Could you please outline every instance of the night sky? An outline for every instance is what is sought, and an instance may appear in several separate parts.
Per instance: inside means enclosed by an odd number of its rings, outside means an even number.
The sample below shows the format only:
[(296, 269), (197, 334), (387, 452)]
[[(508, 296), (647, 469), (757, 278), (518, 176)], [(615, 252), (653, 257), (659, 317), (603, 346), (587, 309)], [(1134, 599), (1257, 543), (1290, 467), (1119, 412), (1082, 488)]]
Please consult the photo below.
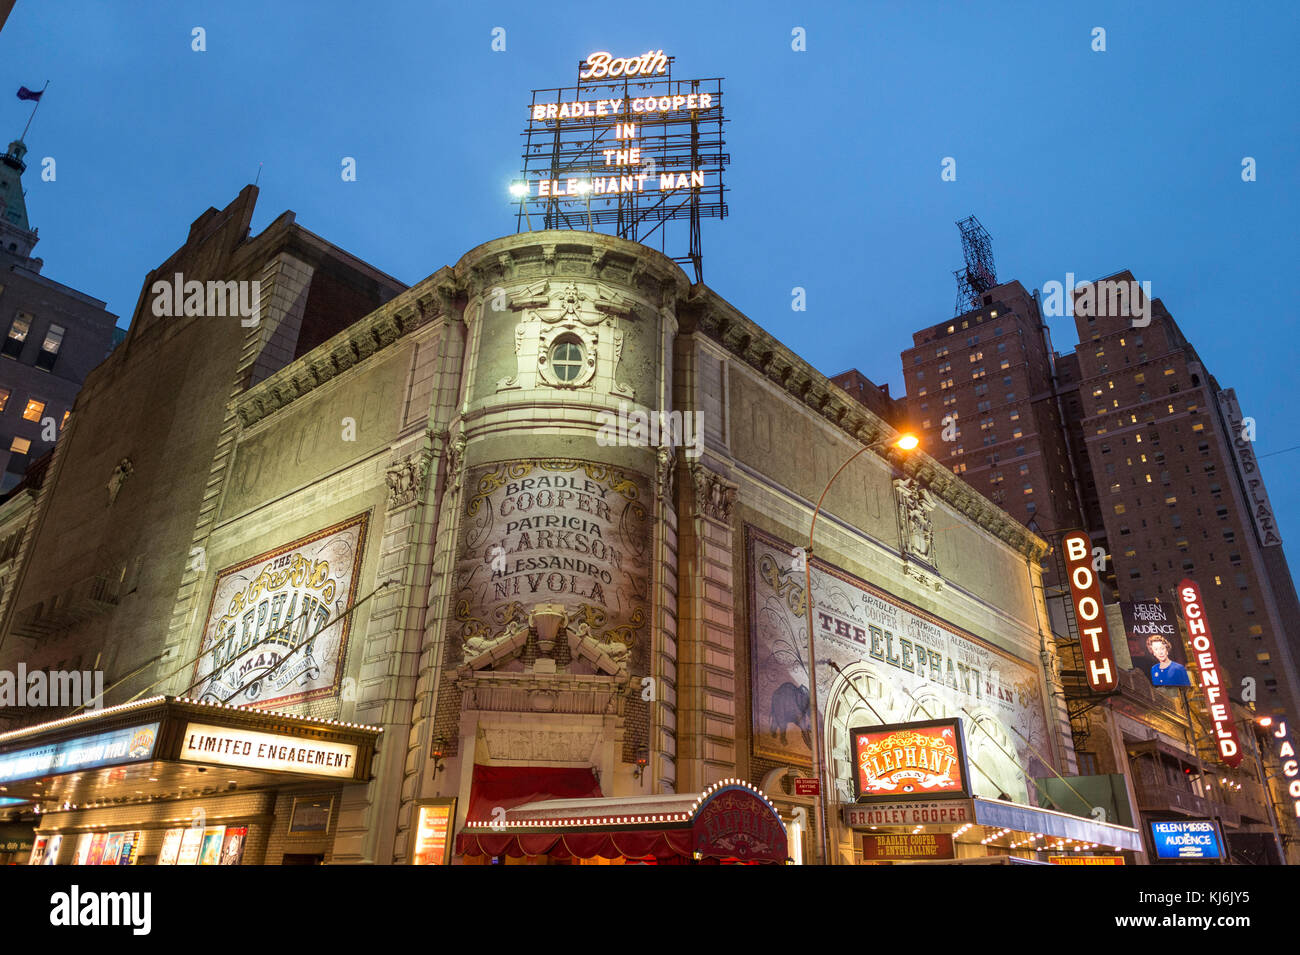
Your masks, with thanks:
[[(1291, 561), (1300, 560), (1300, 449), (1291, 390), (1297, 348), (1295, 300), (1300, 153), (1297, 8), (1291, 4), (1132, 3), (1060, 4), (1027, 3), (653, 4), (246, 2), (18, 2), (0, 36), (8, 105), (0, 116), (5, 142), (19, 134), (31, 110), (12, 91), (51, 83), (28, 137), (27, 201), (46, 275), (100, 298), (127, 324), (145, 275), (185, 241), (189, 223), (209, 206), (224, 207), (263, 165), (255, 232), (289, 209), (301, 225), (410, 284), (487, 240), (515, 230), (507, 188), (516, 172), (530, 89), (573, 84), (577, 62), (595, 49), (629, 57), (656, 48), (676, 57), (674, 78), (725, 76), (731, 216), (704, 226), (705, 282), (828, 375), (853, 367), (902, 393), (900, 354), (913, 331), (951, 316), (961, 249), (954, 221), (974, 213), (992, 234), (999, 279), (1037, 288), (1072, 271), (1080, 282), (1130, 268), (1166, 305), (1223, 387), (1236, 387), (1244, 412), (1258, 420), (1257, 450)], [(1076, 343), (1071, 320), (1054, 319), (1053, 342), (1062, 351)], [(339, 176), (344, 156), (357, 159), (357, 182)], [(942, 158), (956, 159), (957, 181), (940, 180)], [(1242, 158), (1256, 160), (1257, 182), (1242, 182)], [(807, 312), (790, 309), (795, 286), (806, 289)], [(45, 156), (56, 159), (56, 181), (39, 178)], [(191, 50), (194, 27), (206, 30), (206, 52)], [(1094, 27), (1105, 28), (1106, 52), (1092, 51)], [(795, 27), (806, 31), (806, 52), (790, 49)], [(491, 50), (495, 27), (505, 28), (506, 52)]]

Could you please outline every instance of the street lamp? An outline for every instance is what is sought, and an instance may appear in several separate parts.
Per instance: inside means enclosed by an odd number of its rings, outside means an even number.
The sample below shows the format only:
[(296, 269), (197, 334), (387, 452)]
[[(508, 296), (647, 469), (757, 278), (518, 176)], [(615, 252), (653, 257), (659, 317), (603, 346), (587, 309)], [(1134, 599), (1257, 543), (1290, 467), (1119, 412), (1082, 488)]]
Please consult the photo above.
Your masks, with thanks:
[(532, 231), (531, 222), (527, 201), (531, 189), (526, 181), (512, 183), (510, 187), (510, 194), (520, 200), (520, 206), (525, 216), (529, 231)]
[(887, 444), (905, 452), (913, 451), (919, 444), (918, 438), (910, 434), (903, 434), (891, 439), (884, 439), (864, 446), (847, 459), (831, 477), (818, 500), (811, 521), (808, 546), (804, 555), (805, 575), (805, 607), (809, 656), (810, 703), (815, 774), (818, 781), (818, 800), (817, 805), (819, 820), (818, 830), (820, 851), (824, 864), (831, 864), (828, 854), (827, 840), (828, 830), (826, 814), (826, 798), (822, 746), (822, 738), (816, 682), (816, 658), (813, 618), (811, 583), (811, 562), (816, 522), (825, 498), (834, 482), (853, 460), (865, 452)]
[(587, 180), (582, 180), (577, 183), (576, 187), (578, 192), (585, 197), (586, 203), (587, 231), (591, 231), (592, 227), (590, 199), (591, 201), (592, 186), (591, 182)]

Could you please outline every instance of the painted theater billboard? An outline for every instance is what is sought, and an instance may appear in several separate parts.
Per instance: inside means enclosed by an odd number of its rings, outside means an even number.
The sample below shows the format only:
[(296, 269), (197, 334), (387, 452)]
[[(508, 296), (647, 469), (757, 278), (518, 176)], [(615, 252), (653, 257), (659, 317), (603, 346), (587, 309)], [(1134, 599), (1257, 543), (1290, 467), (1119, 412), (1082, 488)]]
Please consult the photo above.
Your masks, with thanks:
[(221, 570), (217, 575), (194, 679), (199, 700), (242, 706), (282, 705), (338, 694), (341, 683), (341, 670), (353, 616), (345, 613), (354, 598), (364, 550), (368, 515), (364, 513)]
[(648, 610), (651, 494), (649, 481), (643, 475), (592, 462), (563, 459), (527, 459), (472, 468), (467, 475), (455, 580), (454, 623), (467, 657), (478, 654), (527, 625), (529, 613), (539, 604), (560, 604), (568, 615), (568, 628), (610, 646), (610, 652), (635, 668), (648, 666)]
[[(818, 559), (811, 563), (813, 619), (819, 663), (816, 669), (831, 769), (827, 796), (851, 803), (855, 799), (851, 728), (943, 718), (962, 720), (969, 755), (988, 775), (977, 774), (970, 783), (974, 793), (995, 797), (1002, 791), (1028, 800), (1027, 769), (1032, 776), (1052, 775), (1038, 754), (1052, 751), (1039, 668), (914, 605)], [(792, 555), (792, 545), (752, 527), (747, 528), (747, 577), (750, 654), (751, 744), (755, 755), (806, 767), (812, 764), (807, 625), (804, 607), (805, 572)]]
[(964, 798), (970, 796), (960, 720), (951, 719), (882, 726), (853, 728), (850, 732), (854, 756), (855, 794), (859, 801), (888, 800), (944, 796)]
[(1090, 689), (1096, 692), (1111, 692), (1117, 687), (1117, 668), (1096, 572), (1093, 565), (1093, 551), (1090, 537), (1080, 530), (1066, 534), (1061, 540), (1069, 579), (1074, 612), (1079, 628), (1087, 682)]
[(1190, 686), (1183, 644), (1171, 606), (1153, 601), (1149, 602), (1120, 602), (1120, 609), (1127, 637), (1133, 668), (1145, 672), (1153, 686)]
[(1242, 754), (1224, 683), (1227, 677), (1220, 667), (1211, 632), (1205, 616), (1205, 607), (1198, 585), (1190, 579), (1183, 579), (1177, 589), (1188, 631), (1192, 649), (1200, 675), (1200, 681), (1205, 693), (1210, 716), (1214, 726), (1215, 740), (1221, 760), (1230, 767), (1236, 768), (1242, 761)]

